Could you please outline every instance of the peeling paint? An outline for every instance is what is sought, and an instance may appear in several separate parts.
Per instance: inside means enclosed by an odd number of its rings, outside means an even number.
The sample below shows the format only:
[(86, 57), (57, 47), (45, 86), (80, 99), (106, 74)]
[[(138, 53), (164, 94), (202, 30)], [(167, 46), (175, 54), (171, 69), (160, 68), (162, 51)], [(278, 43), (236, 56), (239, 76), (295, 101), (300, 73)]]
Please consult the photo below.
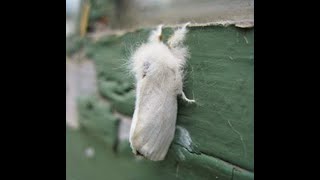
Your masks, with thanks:
[(175, 136), (174, 143), (179, 145), (183, 147), (191, 153), (200, 154), (202, 153), (198, 150), (198, 146), (192, 142), (192, 140), (188, 131), (184, 128), (180, 126), (177, 126)]
[(250, 28), (254, 27), (254, 21), (245, 21), (236, 23), (235, 24), (236, 27), (245, 28)]
[[(189, 29), (191, 27), (198, 27), (217, 26), (225, 26), (225, 27), (233, 25), (239, 28), (253, 28), (254, 26), (254, 20), (252, 19), (246, 19), (244, 20), (239, 20), (235, 21), (231, 20), (211, 21), (204, 23), (196, 23), (192, 22), (188, 25)], [(108, 36), (113, 36), (120, 37), (128, 33), (130, 33), (138, 31), (142, 29), (152, 29), (158, 26), (152, 25), (148, 26), (143, 27), (145, 28), (138, 27), (134, 28), (130, 28), (123, 30), (118, 29), (105, 31), (106, 32), (101, 32), (94, 34), (89, 34), (88, 36), (95, 42), (99, 41), (102, 38)], [(163, 24), (163, 28), (176, 28), (181, 26), (181, 24)]]

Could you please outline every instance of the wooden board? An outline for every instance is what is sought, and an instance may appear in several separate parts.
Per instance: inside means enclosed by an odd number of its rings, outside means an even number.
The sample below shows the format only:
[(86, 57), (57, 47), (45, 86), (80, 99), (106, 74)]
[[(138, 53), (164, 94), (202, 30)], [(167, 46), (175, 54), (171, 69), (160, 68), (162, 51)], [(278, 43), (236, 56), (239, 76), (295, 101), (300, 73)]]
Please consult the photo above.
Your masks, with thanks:
[[(191, 53), (191, 57), (188, 61), (187, 74), (185, 82), (185, 90), (188, 97), (196, 99), (197, 105), (189, 105), (179, 100), (178, 116), (177, 125), (188, 132), (193, 142), (189, 147), (178, 142), (181, 135), (177, 134), (166, 160), (160, 163), (155, 163), (147, 161), (135, 161), (127, 142), (105, 141), (97, 142), (97, 151), (101, 151), (96, 158), (101, 159), (99, 165), (109, 169), (113, 174), (121, 163), (127, 164), (122, 169), (133, 177), (124, 178), (124, 174), (119, 172), (119, 177), (115, 174), (112, 179), (155, 179), (202, 179), (247, 179), (253, 179), (254, 166), (253, 133), (253, 100), (254, 94), (253, 88), (254, 73), (254, 35), (254, 28), (243, 29), (232, 26), (225, 27), (221, 26), (207, 26), (205, 27), (191, 27), (186, 41)], [(134, 93), (133, 78), (129, 75), (126, 64), (131, 52), (142, 42), (146, 40), (149, 30), (144, 29), (118, 37), (107, 37), (95, 43), (89, 41), (84, 47), (87, 56), (95, 62), (98, 76), (98, 87), (101, 96), (110, 103), (110, 110), (95, 110), (94, 114), (107, 114), (105, 120), (112, 122), (116, 121), (111, 112), (116, 111), (131, 117), (134, 109)], [(72, 154), (74, 149), (82, 140), (90, 144), (92, 140), (87, 139), (92, 133), (86, 132), (86, 136), (79, 132), (67, 132), (67, 137), (76, 139), (66, 146)], [(108, 170), (98, 172), (102, 167), (90, 170), (80, 169), (88, 165), (81, 165), (84, 161), (77, 163), (78, 173), (85, 171), (91, 179), (108, 179)], [(81, 156), (74, 152), (73, 159), (67, 159), (67, 168)], [(86, 115), (92, 113), (90, 109), (82, 108), (80, 115), (85, 119)], [(101, 119), (93, 116), (87, 116), (92, 123), (101, 123)], [(167, 28), (163, 31), (165, 40), (171, 34), (172, 30)], [(117, 123), (110, 123), (107, 128), (117, 129)], [(75, 170), (68, 173), (71, 180), (76, 174)], [(110, 149), (114, 149), (118, 156), (114, 157)], [(99, 139), (105, 139), (101, 134)], [(109, 167), (110, 163), (114, 165)]]

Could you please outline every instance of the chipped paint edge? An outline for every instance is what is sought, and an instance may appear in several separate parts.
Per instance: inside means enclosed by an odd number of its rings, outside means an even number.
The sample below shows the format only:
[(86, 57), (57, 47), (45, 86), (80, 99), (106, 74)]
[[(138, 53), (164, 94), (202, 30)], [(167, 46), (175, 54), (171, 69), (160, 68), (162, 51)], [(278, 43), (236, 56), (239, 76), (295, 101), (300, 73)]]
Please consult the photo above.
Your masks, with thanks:
[[(216, 21), (204, 23), (199, 23), (189, 22), (191, 23), (187, 26), (190, 27), (198, 27), (217, 26), (223, 26), (225, 27), (233, 25), (236, 27), (241, 28), (253, 28), (254, 26), (254, 20), (252, 19), (248, 19), (244, 20), (240, 20), (236, 21), (230, 20)], [(108, 35), (112, 35), (118, 37), (120, 37), (128, 33), (130, 33), (138, 31), (142, 29), (151, 29), (157, 27), (157, 25), (151, 25), (153, 26), (138, 27), (129, 29), (121, 30), (114, 30), (106, 32), (101, 32), (99, 35), (95, 36), (93, 32), (93, 34), (88, 34), (88, 37), (95, 41), (95, 42), (101, 40), (99, 39)], [(164, 23), (163, 28), (174, 28), (179, 27), (182, 25), (180, 24), (165, 24)]]
[[(247, 19), (249, 20), (234, 21), (230, 20), (218, 21), (203, 23), (195, 23), (189, 22), (191, 23), (187, 26), (190, 27), (198, 27), (215, 26), (226, 26), (235, 25), (236, 27), (245, 28), (250, 28), (254, 27), (254, 20), (253, 20)], [(163, 26), (166, 27), (177, 27), (181, 25), (175, 24), (173, 25)]]

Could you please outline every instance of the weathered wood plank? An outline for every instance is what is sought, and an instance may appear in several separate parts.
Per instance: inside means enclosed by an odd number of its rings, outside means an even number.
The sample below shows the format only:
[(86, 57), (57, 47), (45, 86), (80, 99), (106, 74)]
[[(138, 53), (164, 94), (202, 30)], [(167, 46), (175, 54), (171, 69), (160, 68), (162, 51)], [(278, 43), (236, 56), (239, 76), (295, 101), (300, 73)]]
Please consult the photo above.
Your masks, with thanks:
[[(191, 57), (188, 62), (185, 86), (186, 95), (196, 100), (197, 104), (193, 105), (187, 104), (179, 100), (178, 116), (177, 125), (187, 130), (193, 142), (193, 147), (189, 147), (179, 144), (179, 137), (176, 138), (165, 161), (160, 163), (153, 163), (146, 160), (135, 162), (127, 141), (119, 144), (117, 148), (119, 156), (115, 158), (109, 150), (100, 151), (99, 156), (100, 162), (92, 167), (101, 166), (113, 168), (128, 163), (122, 167), (136, 179), (148, 179), (148, 177), (159, 177), (159, 179), (215, 179), (253, 179), (253, 98), (254, 94), (253, 87), (253, 72), (254, 66), (253, 45), (254, 41), (253, 28), (243, 29), (232, 26), (225, 27), (219, 26), (210, 26), (206, 27), (191, 27), (186, 42), (191, 52)], [(89, 58), (93, 59), (97, 70), (100, 95), (110, 102), (110, 109), (98, 108), (90, 117), (85, 115), (89, 109), (82, 109), (84, 119), (90, 118), (92, 123), (102, 122), (101, 116), (114, 118), (111, 112), (116, 111), (131, 116), (134, 109), (134, 92), (133, 79), (129, 74), (126, 63), (131, 53), (138, 44), (146, 40), (149, 30), (139, 30), (120, 37), (107, 37), (95, 43), (87, 43), (84, 48)], [(79, 132), (73, 132), (78, 134), (69, 135), (81, 141), (91, 142)], [(116, 128), (116, 125), (100, 123), (101, 128)], [(106, 168), (98, 173), (99, 179), (104, 179), (100, 176), (108, 176)], [(172, 30), (164, 29), (164, 39), (168, 38)], [(114, 147), (113, 141), (107, 141), (106, 146)], [(116, 175), (111, 172), (116, 177), (126, 179), (123, 174)], [(76, 141), (67, 146), (71, 146), (79, 146)], [(140, 168), (149, 175), (143, 176)], [(99, 171), (102, 167), (97, 168), (94, 172)], [(100, 133), (101, 139), (106, 138)], [(107, 165), (113, 160), (112, 166)], [(136, 167), (131, 171), (130, 166)], [(97, 146), (103, 146), (98, 142)], [(97, 118), (95, 114), (100, 114)]]
[[(188, 62), (188, 68), (185, 87), (187, 95), (197, 100), (197, 105), (187, 105), (184, 103), (179, 103), (178, 124), (189, 130), (196, 143), (199, 142), (201, 151), (220, 158), (250, 170), (253, 170), (253, 67), (254, 63), (253, 58), (253, 29), (246, 30), (230, 26), (228, 27), (216, 26), (214, 27), (192, 27), (187, 37), (186, 43), (191, 51), (191, 57)], [(141, 30), (133, 33), (130, 33), (120, 38), (111, 38), (103, 40), (94, 45), (88, 47), (88, 55), (95, 60), (98, 72), (98, 77), (100, 81), (100, 91), (103, 96), (111, 100), (114, 108), (128, 115), (132, 115), (134, 100), (133, 82), (126, 68), (126, 61), (129, 57), (131, 51), (140, 43), (146, 40), (149, 31), (145, 30)], [(172, 31), (171, 29), (165, 29), (165, 37), (167, 38)]]

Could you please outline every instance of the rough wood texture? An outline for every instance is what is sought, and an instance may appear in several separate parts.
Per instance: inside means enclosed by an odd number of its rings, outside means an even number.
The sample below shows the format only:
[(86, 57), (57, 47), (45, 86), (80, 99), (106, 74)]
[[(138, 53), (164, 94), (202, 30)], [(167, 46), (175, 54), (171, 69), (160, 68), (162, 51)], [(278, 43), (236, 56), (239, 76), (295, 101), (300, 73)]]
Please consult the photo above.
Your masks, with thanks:
[[(253, 179), (254, 164), (253, 153), (253, 71), (254, 67), (253, 46), (254, 41), (253, 28), (243, 29), (232, 26), (225, 27), (219, 26), (210, 26), (206, 27), (191, 27), (186, 42), (191, 52), (191, 57), (188, 62), (185, 86), (186, 96), (196, 99), (197, 105), (187, 104), (179, 100), (177, 125), (187, 133), (178, 132), (165, 161), (158, 163), (146, 161), (135, 161), (127, 141), (116, 142), (116, 149), (117, 155), (112, 154), (111, 150), (115, 145), (108, 143), (104, 145), (89, 138), (90, 133), (85, 135), (81, 132), (67, 132), (67, 138), (71, 138), (67, 144), (67, 155), (72, 156), (67, 159), (67, 169), (70, 165), (71, 170), (67, 174), (67, 178), (72, 179), (76, 178), (81, 179), (158, 179)], [(107, 37), (95, 43), (88, 43), (84, 48), (89, 58), (93, 59), (96, 65), (98, 77), (98, 88), (102, 97), (109, 101), (111, 109), (130, 116), (133, 112), (134, 96), (133, 81), (126, 68), (126, 61), (130, 54), (138, 44), (146, 40), (149, 30), (139, 30), (120, 37)], [(82, 160), (80, 147), (82, 143), (95, 143), (97, 150), (95, 161)], [(172, 33), (171, 29), (164, 29), (164, 40)], [(188, 134), (192, 140), (189, 144), (182, 141)], [(95, 113), (102, 113), (112, 114), (102, 108)], [(73, 161), (79, 161), (77, 165), (78, 171), (73, 167)], [(79, 172), (88, 174), (78, 177)], [(115, 124), (106, 128), (116, 128)], [(119, 173), (118, 168), (127, 173)], [(92, 115), (92, 122), (96, 121)], [(83, 109), (83, 112), (91, 110)], [(89, 170), (85, 169), (88, 165)]]

